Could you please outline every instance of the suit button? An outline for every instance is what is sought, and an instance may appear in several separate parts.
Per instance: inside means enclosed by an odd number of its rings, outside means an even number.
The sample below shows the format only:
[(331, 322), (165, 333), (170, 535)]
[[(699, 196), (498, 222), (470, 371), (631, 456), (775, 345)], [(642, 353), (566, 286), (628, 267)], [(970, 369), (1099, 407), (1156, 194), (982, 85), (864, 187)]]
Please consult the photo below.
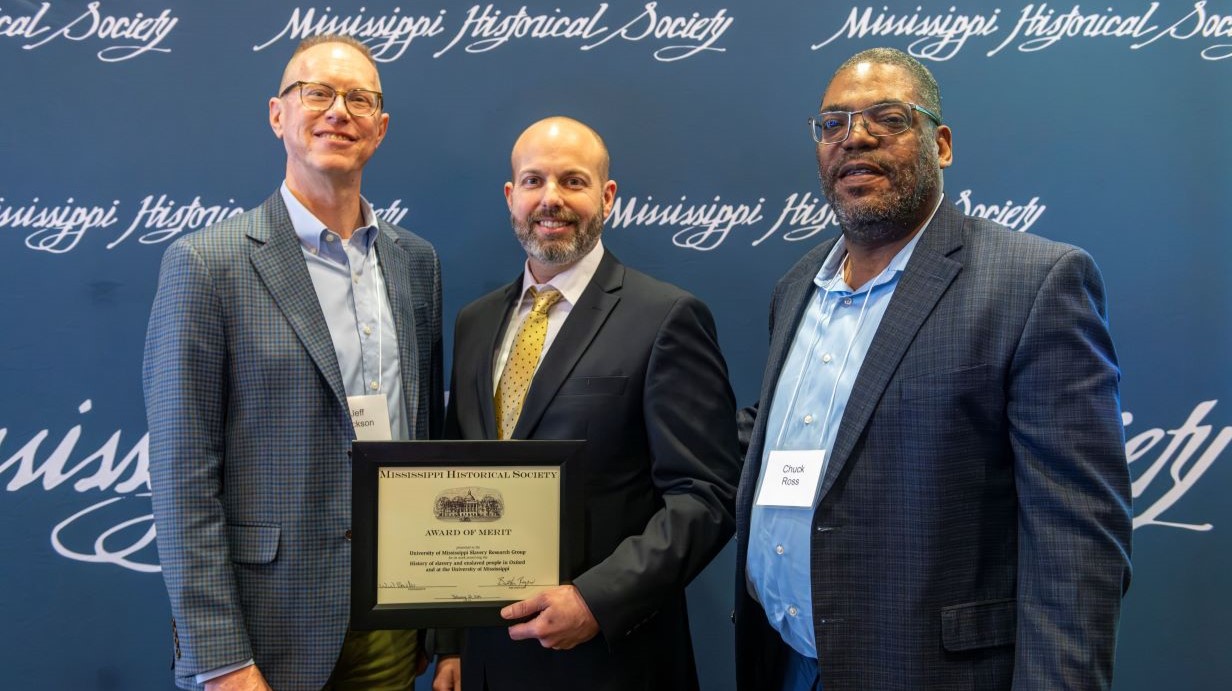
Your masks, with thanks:
[(353, 533), (351, 529), (350, 530), (349, 528), (345, 531), (344, 536), (347, 541), (351, 541), (353, 537)]

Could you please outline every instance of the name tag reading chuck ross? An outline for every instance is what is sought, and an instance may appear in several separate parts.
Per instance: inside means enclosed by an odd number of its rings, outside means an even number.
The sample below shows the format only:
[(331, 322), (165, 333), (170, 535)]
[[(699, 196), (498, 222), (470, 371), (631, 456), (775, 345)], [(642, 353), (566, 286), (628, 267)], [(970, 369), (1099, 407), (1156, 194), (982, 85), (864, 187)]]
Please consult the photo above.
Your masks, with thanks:
[(824, 466), (825, 450), (772, 450), (767, 461), (767, 466), (756, 501), (758, 506), (770, 506), (808, 508), (812, 507)]
[(383, 394), (348, 396), (347, 401), (356, 441), (392, 441), (392, 435), (387, 400)]

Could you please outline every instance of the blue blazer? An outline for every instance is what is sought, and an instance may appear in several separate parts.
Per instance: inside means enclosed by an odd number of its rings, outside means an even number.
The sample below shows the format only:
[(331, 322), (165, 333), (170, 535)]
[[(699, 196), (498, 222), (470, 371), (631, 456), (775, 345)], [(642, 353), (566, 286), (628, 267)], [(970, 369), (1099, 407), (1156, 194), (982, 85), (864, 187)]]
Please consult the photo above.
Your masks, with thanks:
[[(943, 203), (914, 251), (861, 367), (838, 431), (812, 518), (811, 592), (821, 680), (826, 691), (950, 689), (1106, 689), (1110, 687), (1120, 602), (1130, 578), (1131, 495), (1118, 398), (1119, 371), (1107, 328), (1103, 282), (1093, 260), (1081, 250), (965, 216), (952, 204)], [(762, 459), (766, 419), (753, 408), (743, 415), (742, 442), (750, 444), (737, 496), (737, 670), (740, 690), (775, 688), (786, 648), (747, 589), (745, 577), (751, 506)], [(772, 298), (769, 356), (759, 400), (770, 402), (798, 324), (814, 289), (813, 278), (835, 241), (829, 240), (807, 254), (778, 283)]]
[[(280, 195), (276, 193), (258, 208), (177, 240), (165, 251), (146, 341), (143, 379), (150, 435), (150, 473), (158, 549), (173, 613), (176, 682), (184, 688), (199, 688), (192, 679), (197, 674), (252, 658), (274, 689), (319, 689), (325, 683), (339, 654), (349, 618), (351, 471), (348, 453), (353, 436), (338, 360), (298, 241)], [(443, 416), (439, 261), (427, 241), (380, 220), (376, 244), (396, 328), (407, 419), (415, 438), (430, 437)]]

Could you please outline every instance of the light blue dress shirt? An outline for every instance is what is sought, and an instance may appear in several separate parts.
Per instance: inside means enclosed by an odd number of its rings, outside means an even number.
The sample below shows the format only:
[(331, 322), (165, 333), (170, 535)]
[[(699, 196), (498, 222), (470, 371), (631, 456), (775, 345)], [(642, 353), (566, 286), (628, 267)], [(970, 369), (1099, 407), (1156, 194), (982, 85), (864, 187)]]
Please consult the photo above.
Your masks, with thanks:
[(307, 266), (333, 342), (347, 396), (384, 394), (389, 410), (392, 439), (409, 440), (409, 428), (403, 404), (402, 382), (395, 326), (380, 266), (375, 240), (379, 232), (374, 212), (368, 201), (360, 198), (365, 225), (356, 229), (348, 240), (330, 230), (293, 196), (284, 181), (281, 192), (293, 226), (302, 246)]
[[(846, 257), (845, 238), (839, 238), (813, 280), (817, 286), (796, 333), (769, 406), (765, 440), (757, 493), (765, 479), (771, 451), (825, 449), (822, 479), (852, 388), (903, 271), (927, 225), (898, 253), (881, 274), (855, 291), (842, 279), (842, 267)], [(811, 508), (793, 508), (753, 505), (746, 571), (750, 594), (761, 603), (769, 622), (788, 645), (806, 657), (816, 659), (810, 579), (810, 539), (815, 496)]]

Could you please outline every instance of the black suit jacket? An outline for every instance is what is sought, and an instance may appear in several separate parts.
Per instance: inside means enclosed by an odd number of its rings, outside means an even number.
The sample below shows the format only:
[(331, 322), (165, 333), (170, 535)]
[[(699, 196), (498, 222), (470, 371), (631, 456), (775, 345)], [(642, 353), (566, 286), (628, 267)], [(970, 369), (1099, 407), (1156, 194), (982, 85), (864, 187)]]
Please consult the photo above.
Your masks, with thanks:
[[(606, 252), (591, 282), (578, 300), (537, 370), (513, 434), (513, 439), (584, 439), (585, 543), (583, 568), (573, 580), (601, 627), (600, 636), (568, 652), (544, 650), (536, 640), (512, 642), (503, 626), (468, 630), (462, 656), (463, 685), (471, 689), (608, 689), (696, 689), (697, 683), (683, 589), (730, 539), (734, 529), (733, 503), (739, 463), (734, 400), (709, 309), (692, 295), (623, 266)], [(447, 438), (494, 439), (497, 435), (493, 406), (493, 361), (522, 284), (520, 279), (462, 309), (456, 324), (451, 393), (446, 420)]]
[[(1103, 284), (1098, 269), (1086, 252), (963, 215), (953, 204), (943, 203), (914, 250), (859, 371), (823, 477), (811, 535), (811, 587), (814, 632), (825, 691), (1103, 689), (1110, 687), (1120, 601), (1130, 577), (1131, 498), (1118, 399), (1119, 369), (1107, 327)], [(764, 414), (742, 429), (751, 444), (737, 499), (737, 688), (750, 691), (774, 687), (785, 647), (744, 584), (751, 511), (766, 435)], [(813, 278), (834, 243), (832, 239), (808, 253), (775, 288), (771, 312), (771, 345), (760, 401), (769, 407), (799, 322), (815, 289)]]

